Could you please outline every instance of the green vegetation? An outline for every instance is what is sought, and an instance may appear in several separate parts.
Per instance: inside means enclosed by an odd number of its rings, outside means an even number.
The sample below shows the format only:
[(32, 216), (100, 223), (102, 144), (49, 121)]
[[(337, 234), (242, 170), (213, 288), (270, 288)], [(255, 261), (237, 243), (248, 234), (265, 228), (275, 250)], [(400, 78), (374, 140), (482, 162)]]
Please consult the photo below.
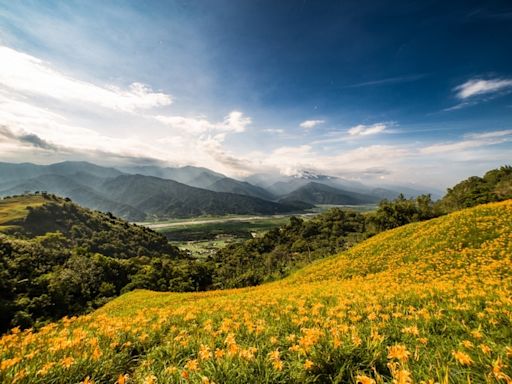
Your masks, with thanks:
[(207, 220), (202, 220), (198, 222), (174, 223), (168, 226), (163, 226), (155, 229), (165, 235), (169, 240), (174, 241), (214, 240), (219, 236), (231, 236), (240, 239), (249, 239), (253, 237), (253, 234), (260, 234), (271, 229), (285, 224), (289, 221), (289, 217), (277, 216), (269, 216), (267, 217), (239, 218), (229, 218), (209, 221)]
[(14, 230), (15, 228), (15, 224), (26, 217), (28, 213), (27, 206), (37, 207), (47, 202), (46, 198), (41, 195), (29, 195), (27, 196), (17, 196), (4, 200), (0, 200), (0, 231), (4, 231), (9, 229)]
[(1, 381), (8, 383), (199, 383), (352, 383), (356, 384), (467, 383), (510, 383), (512, 374), (512, 321), (512, 200), (464, 210), (424, 222), (414, 223), (381, 233), (338, 255), (314, 263), (284, 280), (251, 288), (183, 294), (142, 291), (130, 292), (91, 314), (51, 324), (37, 331), (16, 329), (0, 339)]
[(102, 305), (107, 301), (123, 292), (138, 288), (158, 290), (193, 291), (206, 289), (211, 283), (209, 267), (203, 263), (189, 258), (186, 254), (170, 244), (164, 236), (144, 227), (129, 224), (108, 214), (90, 211), (58, 197), (44, 194), (6, 198), (0, 201), (2, 233), (0, 233), (0, 329), (4, 330), (10, 326), (28, 327), (38, 323), (68, 315), (83, 313)]
[(446, 212), (450, 212), (484, 203), (500, 201), (512, 198), (512, 166), (503, 166), (503, 167), (489, 171), (482, 177), (473, 176), (459, 183), (452, 188), (448, 189), (447, 193), (439, 203), (440, 208)]
[(308, 220), (292, 217), (288, 224), (270, 230), (261, 237), (248, 240), (242, 243), (235, 243), (219, 250), (211, 259), (214, 264), (214, 286), (218, 288), (229, 288), (260, 284), (262, 282), (283, 277), (299, 267), (325, 256), (343, 250), (368, 237), (365, 216), (359, 213), (335, 208)]

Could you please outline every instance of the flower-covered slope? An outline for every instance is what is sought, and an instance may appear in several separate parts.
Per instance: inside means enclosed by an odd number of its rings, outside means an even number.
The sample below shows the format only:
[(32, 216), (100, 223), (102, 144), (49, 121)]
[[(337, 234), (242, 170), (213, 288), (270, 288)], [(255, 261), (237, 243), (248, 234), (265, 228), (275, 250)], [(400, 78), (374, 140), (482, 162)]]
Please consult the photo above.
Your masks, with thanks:
[(88, 382), (105, 383), (304, 383), (312, 382), (395, 383), (511, 383), (512, 372), (512, 200), (472, 208), (426, 222), (413, 224), (380, 234), (342, 254), (314, 264), (282, 281), (253, 288), (192, 294), (161, 293), (138, 291), (124, 295), (92, 314), (51, 324), (37, 331), (13, 331), (0, 340), (0, 380), (5, 382), (46, 383)]

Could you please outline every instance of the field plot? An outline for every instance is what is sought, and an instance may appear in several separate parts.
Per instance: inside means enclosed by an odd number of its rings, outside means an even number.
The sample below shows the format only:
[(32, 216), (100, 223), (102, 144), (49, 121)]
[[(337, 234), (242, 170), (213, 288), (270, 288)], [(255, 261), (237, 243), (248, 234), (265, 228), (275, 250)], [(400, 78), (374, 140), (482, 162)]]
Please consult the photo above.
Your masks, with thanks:
[(366, 205), (319, 205), (306, 214), (294, 215), (252, 216), (239, 216), (201, 217), (190, 219), (180, 219), (152, 222), (137, 223), (143, 225), (162, 233), (170, 240), (172, 244), (189, 251), (198, 258), (206, 257), (219, 249), (229, 244), (260, 236), (270, 230), (288, 223), (291, 216), (296, 216), (306, 220), (331, 208), (339, 208), (361, 212), (369, 212), (377, 207), (373, 204)]
[[(150, 223), (140, 223), (164, 234), (172, 244), (177, 246), (181, 249), (188, 250), (194, 257), (201, 258), (205, 258), (226, 245), (259, 236), (271, 229), (280, 226), (289, 222), (289, 216), (281, 215), (274, 216), (229, 216), (201, 218)], [(315, 215), (312, 213), (301, 216), (306, 218)]]

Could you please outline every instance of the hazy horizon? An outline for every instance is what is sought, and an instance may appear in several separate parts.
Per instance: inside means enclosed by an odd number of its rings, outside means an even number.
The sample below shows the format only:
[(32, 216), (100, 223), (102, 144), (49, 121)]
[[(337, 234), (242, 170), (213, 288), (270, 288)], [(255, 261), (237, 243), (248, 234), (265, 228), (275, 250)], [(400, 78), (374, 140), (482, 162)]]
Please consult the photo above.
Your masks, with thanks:
[(511, 163), (512, 143), (512, 7), (508, 2), (434, 2), (423, 3), (372, 2), (246, 1), (175, 1), (165, 2), (21, 2), (0, 3), (0, 161), (46, 164), (70, 160), (117, 167), (124, 165), (202, 166), (238, 179), (256, 173), (279, 173), (287, 176), (303, 170), (370, 183), (419, 184), (442, 190), (469, 176)]

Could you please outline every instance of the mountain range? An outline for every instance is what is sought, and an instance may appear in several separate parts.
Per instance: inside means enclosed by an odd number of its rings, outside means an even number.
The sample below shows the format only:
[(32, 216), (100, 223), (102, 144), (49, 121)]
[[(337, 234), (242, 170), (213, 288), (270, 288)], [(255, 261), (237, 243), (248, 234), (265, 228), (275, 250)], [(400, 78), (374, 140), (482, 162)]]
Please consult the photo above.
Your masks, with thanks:
[(360, 183), (305, 171), (295, 176), (280, 176), (254, 175), (243, 181), (234, 179), (205, 168), (189, 166), (175, 168), (154, 166), (106, 167), (86, 162), (72, 162), (68, 161), (49, 165), (0, 163), (0, 197), (38, 191), (44, 191), (67, 197), (88, 208), (111, 212), (128, 220), (137, 221), (208, 215), (241, 214), (280, 214), (298, 212), (318, 204), (344, 204), (351, 205), (375, 203), (384, 198), (395, 198), (400, 192), (396, 190), (368, 187)]

